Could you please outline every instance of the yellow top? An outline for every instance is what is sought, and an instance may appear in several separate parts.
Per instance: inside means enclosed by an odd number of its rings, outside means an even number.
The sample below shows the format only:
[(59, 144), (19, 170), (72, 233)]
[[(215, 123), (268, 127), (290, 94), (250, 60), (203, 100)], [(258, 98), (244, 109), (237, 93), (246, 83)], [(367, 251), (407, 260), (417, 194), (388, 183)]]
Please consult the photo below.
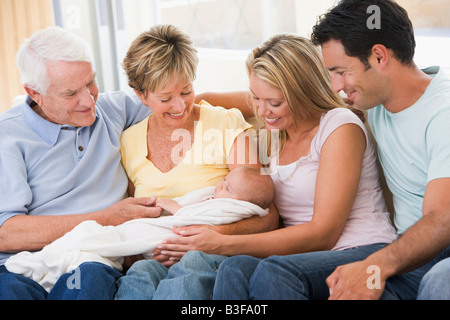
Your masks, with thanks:
[[(194, 140), (190, 150), (186, 152), (182, 162), (167, 173), (163, 173), (148, 160), (147, 135), (149, 117), (126, 130), (123, 134), (121, 140), (121, 148), (122, 162), (129, 178), (135, 187), (135, 197), (145, 197), (154, 196), (168, 198), (180, 197), (188, 192), (202, 188), (214, 186), (229, 173), (227, 158), (237, 136), (244, 131), (252, 126), (246, 122), (239, 110), (235, 109), (228, 110), (221, 107), (213, 107), (203, 102), (201, 104), (199, 121), (195, 123)], [(181, 139), (180, 145), (184, 141), (191, 141), (189, 137)], [(181, 148), (172, 153), (178, 155)], [(186, 130), (180, 130), (181, 134), (189, 132)]]

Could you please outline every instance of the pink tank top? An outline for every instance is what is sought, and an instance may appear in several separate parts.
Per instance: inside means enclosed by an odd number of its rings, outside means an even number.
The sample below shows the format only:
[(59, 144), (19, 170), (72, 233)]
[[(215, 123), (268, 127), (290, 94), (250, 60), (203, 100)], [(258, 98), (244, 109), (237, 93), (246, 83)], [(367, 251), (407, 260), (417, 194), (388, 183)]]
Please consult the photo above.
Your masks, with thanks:
[(367, 145), (364, 156), (360, 183), (355, 202), (341, 236), (333, 250), (338, 250), (377, 243), (390, 243), (397, 238), (396, 232), (391, 223), (380, 184), (375, 148), (362, 121), (350, 110), (342, 108), (336, 108), (322, 115), (318, 131), (311, 143), (311, 153), (307, 156), (300, 158), (295, 164), (279, 167), (276, 158), (273, 158), (270, 165), (272, 174), (271, 176), (275, 185), (275, 196), (274, 201), (285, 226), (291, 226), (309, 222), (313, 215), (316, 175), (319, 165), (321, 149), (330, 134), (340, 126), (351, 123), (359, 126), (365, 132)]

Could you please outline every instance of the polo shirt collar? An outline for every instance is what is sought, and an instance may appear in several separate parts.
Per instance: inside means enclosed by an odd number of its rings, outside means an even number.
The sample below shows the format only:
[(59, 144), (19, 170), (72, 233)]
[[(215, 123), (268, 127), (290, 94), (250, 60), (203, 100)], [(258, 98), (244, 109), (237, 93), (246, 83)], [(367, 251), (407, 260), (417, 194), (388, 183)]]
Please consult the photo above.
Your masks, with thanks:
[[(27, 95), (26, 101), (23, 105), (22, 114), (24, 120), (26, 124), (48, 144), (54, 146), (58, 139), (61, 129), (74, 128), (69, 125), (61, 125), (55, 124), (44, 119), (32, 110), (31, 106), (34, 101)], [(100, 110), (97, 107), (96, 114), (96, 118), (94, 122), (90, 127), (94, 127), (97, 122), (99, 117)]]
[(57, 124), (52, 123), (40, 117), (37, 113), (33, 111), (31, 107), (33, 100), (27, 95), (26, 101), (23, 105), (22, 114), (25, 123), (49, 145), (54, 146), (56, 143), (62, 126)]

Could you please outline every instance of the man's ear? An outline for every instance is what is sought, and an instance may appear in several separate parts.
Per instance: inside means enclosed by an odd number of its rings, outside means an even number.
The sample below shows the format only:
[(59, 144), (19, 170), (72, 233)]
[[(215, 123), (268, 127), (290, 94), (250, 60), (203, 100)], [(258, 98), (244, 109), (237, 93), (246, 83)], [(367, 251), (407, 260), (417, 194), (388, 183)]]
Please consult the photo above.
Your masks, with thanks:
[(43, 95), (38, 92), (37, 91), (26, 86), (24, 86), (24, 88), (26, 92), (30, 97), (33, 101), (35, 101), (38, 105), (42, 105), (43, 101)]
[(369, 58), (370, 61), (372, 66), (376, 65), (385, 66), (389, 59), (389, 52), (387, 48), (383, 45), (379, 44), (377, 44), (372, 47), (372, 54)]

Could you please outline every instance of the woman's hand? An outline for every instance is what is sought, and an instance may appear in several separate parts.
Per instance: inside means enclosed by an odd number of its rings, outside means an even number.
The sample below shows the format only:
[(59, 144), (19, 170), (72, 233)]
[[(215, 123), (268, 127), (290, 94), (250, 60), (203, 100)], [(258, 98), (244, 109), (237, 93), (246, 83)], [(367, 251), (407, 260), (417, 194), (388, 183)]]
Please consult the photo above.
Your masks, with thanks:
[(154, 255), (154, 259), (168, 267), (179, 261), (187, 251), (201, 251), (210, 254), (222, 254), (224, 239), (225, 236), (213, 230), (211, 226), (199, 225), (197, 226), (180, 227), (178, 228), (173, 226), (172, 231), (179, 236), (177, 237), (169, 238), (161, 243), (153, 253)]

